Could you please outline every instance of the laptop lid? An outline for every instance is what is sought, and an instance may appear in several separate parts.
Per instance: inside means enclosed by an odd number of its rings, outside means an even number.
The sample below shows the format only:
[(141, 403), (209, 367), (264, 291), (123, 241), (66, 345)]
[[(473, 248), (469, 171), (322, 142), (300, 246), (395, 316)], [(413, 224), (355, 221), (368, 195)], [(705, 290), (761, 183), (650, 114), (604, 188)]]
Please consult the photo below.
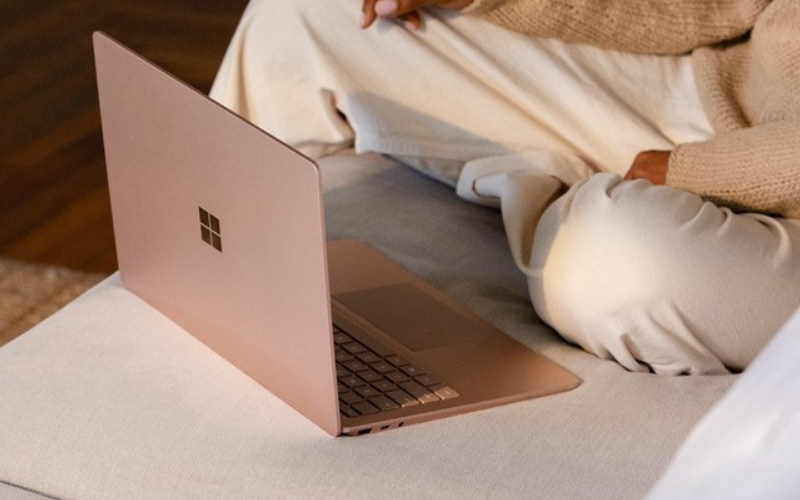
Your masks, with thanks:
[(339, 435), (340, 427), (332, 339), (324, 221), (319, 172), (315, 163), (145, 60), (101, 32), (93, 35), (103, 133), (120, 274), (125, 286), (176, 322), (331, 435)]

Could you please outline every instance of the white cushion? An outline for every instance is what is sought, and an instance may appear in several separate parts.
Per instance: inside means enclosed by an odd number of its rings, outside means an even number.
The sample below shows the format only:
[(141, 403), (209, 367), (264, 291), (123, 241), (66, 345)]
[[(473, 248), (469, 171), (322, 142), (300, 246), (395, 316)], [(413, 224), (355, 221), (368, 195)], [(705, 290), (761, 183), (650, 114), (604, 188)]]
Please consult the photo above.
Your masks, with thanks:
[(115, 275), (25, 335), (0, 350), (0, 480), (64, 498), (219, 499), (264, 498), (319, 498), (456, 499), (583, 498), (620, 500), (643, 498), (693, 425), (734, 380), (733, 376), (678, 378), (629, 373), (613, 362), (600, 360), (562, 341), (537, 320), (527, 298), (524, 277), (517, 272), (509, 252), (499, 212), (460, 201), (451, 189), (378, 156), (338, 156), (324, 162), (328, 230), (331, 237), (355, 237), (370, 242), (518, 340), (569, 368), (584, 380), (583, 386), (569, 393), (357, 438), (333, 439), (125, 289)]
[(694, 430), (676, 457), (672, 465), (647, 500), (697, 500), (715, 498), (730, 500), (742, 500), (758, 498), (774, 500), (794, 500), (800, 496), (800, 383), (800, 311), (798, 311), (747, 369), (745, 374)]

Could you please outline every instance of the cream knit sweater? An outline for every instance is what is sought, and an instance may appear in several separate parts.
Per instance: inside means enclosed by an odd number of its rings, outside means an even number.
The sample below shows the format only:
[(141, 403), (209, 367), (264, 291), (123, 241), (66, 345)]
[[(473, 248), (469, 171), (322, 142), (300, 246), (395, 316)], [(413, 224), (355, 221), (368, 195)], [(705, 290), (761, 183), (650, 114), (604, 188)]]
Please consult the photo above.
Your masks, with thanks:
[(679, 145), (671, 156), (667, 184), (689, 190), (717, 203), (744, 211), (759, 211), (800, 219), (800, 0), (475, 0), (465, 11), (511, 29), (528, 34), (623, 51), (659, 54), (677, 54), (692, 52), (697, 87), (706, 112), (716, 132), (715, 137), (707, 142)]

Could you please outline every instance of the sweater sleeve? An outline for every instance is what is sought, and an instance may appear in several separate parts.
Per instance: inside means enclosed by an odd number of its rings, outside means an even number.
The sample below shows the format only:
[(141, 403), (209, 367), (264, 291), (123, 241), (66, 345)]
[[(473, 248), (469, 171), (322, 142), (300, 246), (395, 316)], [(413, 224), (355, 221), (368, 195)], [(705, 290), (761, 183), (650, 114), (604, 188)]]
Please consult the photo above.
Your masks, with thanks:
[(666, 184), (692, 191), (717, 204), (730, 207), (738, 211), (757, 211), (792, 218), (800, 218), (800, 119), (771, 123), (720, 134), (707, 142), (684, 144), (675, 149), (671, 157)]
[(700, 47), (739, 37), (750, 30), (759, 14), (771, 0), (510, 0), (475, 0), (462, 12), (481, 17), (512, 30), (535, 36), (558, 39), (568, 42), (589, 44), (603, 48), (631, 52), (657, 54), (681, 54)]

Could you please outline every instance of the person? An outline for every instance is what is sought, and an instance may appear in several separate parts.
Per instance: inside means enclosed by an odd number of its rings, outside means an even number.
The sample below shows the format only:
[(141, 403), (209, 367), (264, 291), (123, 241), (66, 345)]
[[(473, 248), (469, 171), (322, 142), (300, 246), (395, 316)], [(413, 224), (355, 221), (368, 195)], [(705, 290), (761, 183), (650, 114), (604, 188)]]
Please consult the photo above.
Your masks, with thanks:
[(676, 375), (725, 373), (745, 368), (800, 303), (800, 37), (800, 3), (795, 0), (597, 0), (363, 0), (359, 10), (352, 0), (251, 0), (211, 91), (212, 97), (312, 157), (323, 157), (345, 148), (383, 153), (450, 185), (467, 200), (501, 207), (512, 255), (528, 281), (531, 301), (539, 316), (569, 341), (632, 370)]

